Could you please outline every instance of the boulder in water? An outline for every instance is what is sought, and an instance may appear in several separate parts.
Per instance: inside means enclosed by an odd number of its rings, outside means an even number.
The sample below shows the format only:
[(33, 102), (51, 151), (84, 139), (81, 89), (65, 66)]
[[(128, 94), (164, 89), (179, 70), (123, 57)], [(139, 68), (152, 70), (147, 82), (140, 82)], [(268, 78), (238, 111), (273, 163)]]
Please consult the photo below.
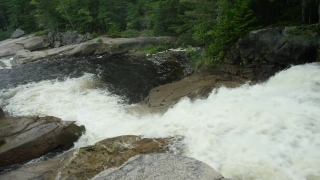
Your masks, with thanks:
[(66, 149), (70, 148), (73, 144), (82, 134), (85, 130), (84, 126), (78, 126), (73, 123), (75, 122), (67, 121), (61, 121), (61, 119), (50, 116), (44, 117), (38, 117), (28, 118), (22, 117), (18, 118), (12, 117), (6, 117), (0, 121), (0, 138), (2, 142), (0, 146), (0, 170), (12, 165), (22, 163), (37, 157), (39, 157), (51, 151), (56, 148), (61, 148)]
[(161, 180), (165, 179), (172, 180), (186, 180), (184, 179), (193, 180), (226, 180), (223, 176), (208, 165), (200, 161), (187, 157), (179, 155), (169, 154), (149, 154), (145, 155), (139, 155), (129, 159), (125, 164), (120, 167), (108, 169), (95, 176), (92, 180), (123, 180), (132, 179), (155, 180)]
[(12, 37), (13, 38), (18, 38), (23, 36), (24, 34), (25, 36), (25, 31), (24, 31), (20, 29), (17, 29), (13, 32)]

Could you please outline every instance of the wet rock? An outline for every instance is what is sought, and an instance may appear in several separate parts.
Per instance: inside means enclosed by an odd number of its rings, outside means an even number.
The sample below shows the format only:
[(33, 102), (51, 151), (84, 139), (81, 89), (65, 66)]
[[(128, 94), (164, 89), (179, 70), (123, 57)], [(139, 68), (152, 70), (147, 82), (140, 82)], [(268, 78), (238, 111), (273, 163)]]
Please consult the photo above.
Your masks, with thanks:
[[(144, 103), (150, 108), (146, 111), (157, 112), (163, 112), (169, 107), (177, 103), (181, 98), (188, 97), (192, 99), (197, 98), (205, 98), (211, 93), (213, 89), (218, 87), (225, 86), (229, 88), (238, 87), (246, 81), (244, 80), (235, 78), (233, 80), (231, 76), (226, 77), (226, 74), (222, 72), (217, 69), (208, 69), (194, 74), (188, 77), (186, 77), (180, 81), (163, 85), (152, 89), (149, 93), (148, 97), (146, 98)], [(143, 103), (141, 109), (139, 104), (137, 107), (132, 107), (137, 109), (138, 111), (146, 108)]]
[(234, 76), (238, 76), (245, 79), (249, 80), (253, 82), (259, 82), (267, 80), (269, 78), (285, 68), (287, 66), (282, 66), (278, 64), (264, 63), (259, 63), (251, 64), (244, 66), (237, 65), (224, 63), (219, 68), (221, 71)]
[(14, 38), (18, 38), (23, 36), (24, 34), (25, 36), (25, 31), (24, 31), (20, 29), (16, 29), (13, 33), (11, 37)]
[(148, 154), (146, 155), (139, 155), (129, 159), (125, 164), (120, 167), (108, 169), (95, 176), (92, 180), (133, 180), (137, 179), (150, 180), (162, 180), (166, 179), (171, 180), (225, 180), (225, 178), (220, 174), (208, 165), (195, 159), (179, 155), (167, 154)]
[(58, 177), (61, 179), (76, 179), (80, 180), (85, 179), (89, 179), (101, 172), (109, 168), (118, 167), (125, 163), (130, 158), (140, 154), (158, 153), (173, 152), (177, 152), (181, 146), (182, 137), (170, 138), (159, 138), (155, 139), (147, 138), (143, 138), (139, 136), (128, 135), (126, 136), (122, 136), (106, 139), (97, 143), (94, 145), (70, 151), (59, 157), (42, 162), (33, 164), (29, 164), (21, 168), (2, 175), (0, 175), (0, 179), (8, 180), (11, 179), (19, 180), (26, 179), (55, 179)]
[(5, 116), (5, 115), (1, 107), (0, 108), (0, 120), (2, 120)]
[(4, 69), (8, 66), (6, 64), (1, 61), (0, 62), (0, 69)]
[(0, 121), (0, 139), (4, 142), (0, 147), (0, 170), (9, 166), (12, 165), (25, 162), (34, 158), (39, 157), (58, 147), (61, 148), (66, 149), (70, 148), (73, 144), (82, 134), (86, 129), (82, 126), (78, 126), (73, 123), (75, 122), (67, 121), (61, 121), (61, 119), (49, 116), (44, 117), (35, 117), (31, 118), (23, 117), (6, 117)]

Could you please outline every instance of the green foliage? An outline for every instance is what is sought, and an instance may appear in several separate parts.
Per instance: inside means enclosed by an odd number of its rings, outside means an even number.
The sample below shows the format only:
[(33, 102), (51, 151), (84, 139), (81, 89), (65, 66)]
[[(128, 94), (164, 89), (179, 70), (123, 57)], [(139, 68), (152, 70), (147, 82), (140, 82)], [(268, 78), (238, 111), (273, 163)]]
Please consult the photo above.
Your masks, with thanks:
[(0, 31), (0, 41), (10, 38), (11, 34), (11, 32), (5, 31)]
[[(218, 65), (222, 63), (226, 57), (226, 53), (232, 49), (238, 39), (244, 37), (251, 30), (264, 27), (290, 25), (301, 25), (301, 18), (308, 25), (319, 22), (319, 18), (318, 9), (320, 1), (310, 0), (221, 0), (107, 0), (0, 0), (0, 36), (3, 38), (7, 37), (6, 32), (20, 28), (28, 32), (35, 32), (43, 30), (58, 31), (74, 30), (81, 33), (92, 32), (94, 38), (102, 34), (106, 34), (116, 37), (157, 36), (163, 35), (178, 36), (175, 46), (200, 45), (204, 46), (206, 54), (202, 61), (207, 64)], [(297, 35), (306, 38), (311, 39), (320, 32), (319, 26), (305, 26), (301, 29), (295, 29), (288, 35)], [(157, 49), (155, 46), (149, 49)]]
[(92, 35), (94, 38), (98, 37), (101, 33), (102, 32), (98, 32), (94, 31), (92, 34)]
[(124, 31), (120, 34), (122, 34), (122, 37), (127, 38), (138, 37), (139, 36), (139, 32), (136, 30), (129, 29), (129, 30)]
[(98, 44), (99, 43), (103, 43), (103, 41), (100, 37), (99, 39), (97, 39)]
[(147, 37), (154, 36), (154, 32), (151, 30), (144, 30), (140, 32), (140, 36), (143, 37)]
[(231, 50), (230, 47), (232, 47), (237, 40), (242, 37), (246, 35), (252, 28), (252, 24), (257, 20), (253, 15), (253, 11), (247, 7), (250, 5), (245, 1), (237, 0), (234, 4), (228, 3), (220, 3), (224, 13), (220, 15), (217, 19), (217, 24), (214, 29), (211, 30), (206, 33), (207, 37), (212, 41), (206, 46), (206, 50), (208, 55), (212, 56), (213, 64), (219, 65), (225, 57), (227, 51)]
[(41, 36), (45, 34), (45, 31), (37, 31), (39, 32), (35, 32), (34, 35), (37, 36)]
[(195, 48), (191, 46), (187, 46), (186, 51), (186, 55), (189, 56), (192, 62), (193, 67), (196, 68), (200, 67), (205, 61), (205, 57), (204, 54), (203, 49), (197, 48)]

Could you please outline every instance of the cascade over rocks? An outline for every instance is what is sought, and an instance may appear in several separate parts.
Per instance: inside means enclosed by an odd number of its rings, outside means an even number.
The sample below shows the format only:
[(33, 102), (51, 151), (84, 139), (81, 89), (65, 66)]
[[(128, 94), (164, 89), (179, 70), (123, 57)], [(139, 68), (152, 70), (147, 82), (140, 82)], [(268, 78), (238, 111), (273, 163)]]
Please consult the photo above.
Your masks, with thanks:
[(23, 163), (37, 157), (39, 157), (51, 151), (56, 148), (61, 148), (66, 149), (71, 147), (76, 140), (83, 134), (85, 130), (84, 126), (78, 126), (73, 123), (75, 122), (67, 121), (62, 121), (58, 118), (50, 116), (44, 117), (8, 117), (1, 119), (0, 124), (0, 170), (1, 170), (11, 165)]
[(139, 155), (129, 159), (125, 164), (120, 167), (115, 168), (111, 168), (102, 172), (91, 180), (126, 180), (130, 179), (153, 180), (165, 180), (163, 179), (174, 180), (227, 180), (220, 174), (208, 165), (204, 163), (194, 159), (178, 155), (168, 154), (148, 154), (144, 155)]
[(61, 156), (42, 162), (26, 165), (21, 168), (2, 175), (0, 175), (0, 179), (6, 180), (13, 179), (17, 180), (32, 179), (45, 179), (54, 180), (58, 176), (62, 179), (76, 179), (80, 180), (89, 179), (101, 172), (109, 168), (118, 167), (125, 163), (130, 158), (140, 154), (159, 153), (174, 153), (172, 152), (180, 153), (183, 147), (182, 142), (183, 137), (161, 138), (154, 139), (148, 138), (143, 138), (139, 136), (129, 135), (106, 139), (101, 141), (92, 146), (83, 147), (78, 150), (73, 150), (66, 153)]
[(227, 74), (217, 69), (205, 68), (207, 69), (200, 69), (190, 76), (186, 77), (179, 81), (162, 85), (157, 87), (150, 90), (149, 95), (145, 98), (144, 102), (141, 103), (129, 108), (128, 111), (137, 111), (141, 113), (162, 113), (166, 111), (170, 107), (180, 101), (183, 97), (188, 97), (192, 99), (199, 98), (205, 98), (211, 93), (213, 89), (223, 86), (230, 88), (238, 87), (246, 82), (247, 80), (240, 77)]

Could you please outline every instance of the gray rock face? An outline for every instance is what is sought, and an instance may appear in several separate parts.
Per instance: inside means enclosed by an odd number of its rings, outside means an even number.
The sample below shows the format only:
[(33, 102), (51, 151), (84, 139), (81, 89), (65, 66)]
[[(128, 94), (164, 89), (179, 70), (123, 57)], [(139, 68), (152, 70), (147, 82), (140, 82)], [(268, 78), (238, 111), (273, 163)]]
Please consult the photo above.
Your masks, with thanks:
[(102, 172), (93, 178), (93, 180), (134, 180), (138, 179), (149, 180), (224, 180), (225, 178), (220, 174), (208, 165), (204, 163), (191, 158), (186, 157), (178, 155), (168, 154), (149, 154), (147, 155), (139, 155), (132, 158), (128, 160), (125, 164), (120, 167), (116, 168), (112, 168)]
[(0, 108), (0, 120), (4, 118), (5, 116), (5, 115), (1, 107)]
[(22, 37), (18, 39), (8, 39), (0, 42), (0, 57), (10, 56), (15, 55), (18, 51), (23, 50), (23, 49), (32, 51), (33, 50), (41, 49), (45, 48), (49, 46), (49, 44), (47, 44), (43, 41), (43, 37), (39, 36), (28, 36), (26, 37)]
[(48, 180), (63, 179), (69, 179), (86, 180), (91, 178), (103, 171), (109, 168), (118, 167), (125, 163), (130, 158), (140, 154), (159, 153), (166, 153), (171, 152), (171, 148), (173, 146), (174, 152), (181, 151), (182, 146), (181, 137), (171, 138), (159, 138), (155, 139), (147, 138), (142, 138), (139, 136), (127, 135), (106, 139), (99, 142), (92, 146), (85, 147), (75, 150), (70, 151), (58, 157), (45, 161), (33, 164), (29, 164), (24, 166), (19, 169), (0, 175), (0, 180), (7, 180), (44, 179)]
[(50, 45), (51, 46), (56, 48), (60, 46), (63, 46), (68, 45), (81, 43), (93, 39), (93, 36), (89, 33), (83, 34), (85, 35), (79, 34), (76, 31), (72, 32), (69, 31), (64, 33), (56, 32), (50, 32), (45, 36), (44, 41), (49, 43)]
[(17, 29), (13, 32), (12, 37), (13, 38), (18, 38), (23, 36), (24, 34), (25, 36), (25, 31), (24, 31), (20, 29)]
[[(142, 47), (150, 44), (154, 44), (154, 45), (163, 43), (165, 41), (174, 41), (176, 38), (168, 37), (160, 37), (152, 38), (148, 37), (128, 38), (110, 38), (104, 37), (100, 39), (102, 39), (103, 43), (97, 42), (98, 38), (78, 44), (67, 45), (57, 48), (50, 49), (41, 51), (33, 51), (31, 52), (23, 50), (23, 51), (17, 53), (14, 57), (12, 64), (17, 65), (23, 64), (41, 59), (42, 58), (53, 56), (62, 55), (70, 56), (75, 55), (111, 54), (111, 55), (115, 54), (119, 54), (128, 52), (136, 47)], [(48, 44), (49, 40), (45, 40), (48, 41), (46, 44)], [(1, 49), (0, 50), (0, 57), (1, 55)], [(20, 50), (24, 48), (18, 49)], [(1, 43), (0, 46), (1, 47)]]
[(70, 148), (73, 144), (82, 134), (86, 129), (82, 126), (78, 126), (74, 124), (74, 122), (61, 121), (61, 119), (53, 117), (48, 116), (46, 117), (21, 118), (11, 117), (6, 117), (0, 121), (0, 169), (5, 168), (8, 166), (16, 164), (25, 162), (34, 158), (41, 156), (59, 146), (59, 147)]
[(308, 62), (312, 62), (316, 61), (317, 50), (320, 44), (320, 38), (319, 27), (313, 26), (315, 27), (310, 26), (305, 28), (299, 27), (273, 28), (263, 29), (256, 31), (251, 32), (248, 36), (238, 41), (236, 50), (232, 53), (230, 53), (228, 59), (230, 59), (232, 63), (241, 64), (239, 63), (244, 62), (249, 64), (253, 62), (263, 62), (274, 63), (282, 65), (299, 64)]

